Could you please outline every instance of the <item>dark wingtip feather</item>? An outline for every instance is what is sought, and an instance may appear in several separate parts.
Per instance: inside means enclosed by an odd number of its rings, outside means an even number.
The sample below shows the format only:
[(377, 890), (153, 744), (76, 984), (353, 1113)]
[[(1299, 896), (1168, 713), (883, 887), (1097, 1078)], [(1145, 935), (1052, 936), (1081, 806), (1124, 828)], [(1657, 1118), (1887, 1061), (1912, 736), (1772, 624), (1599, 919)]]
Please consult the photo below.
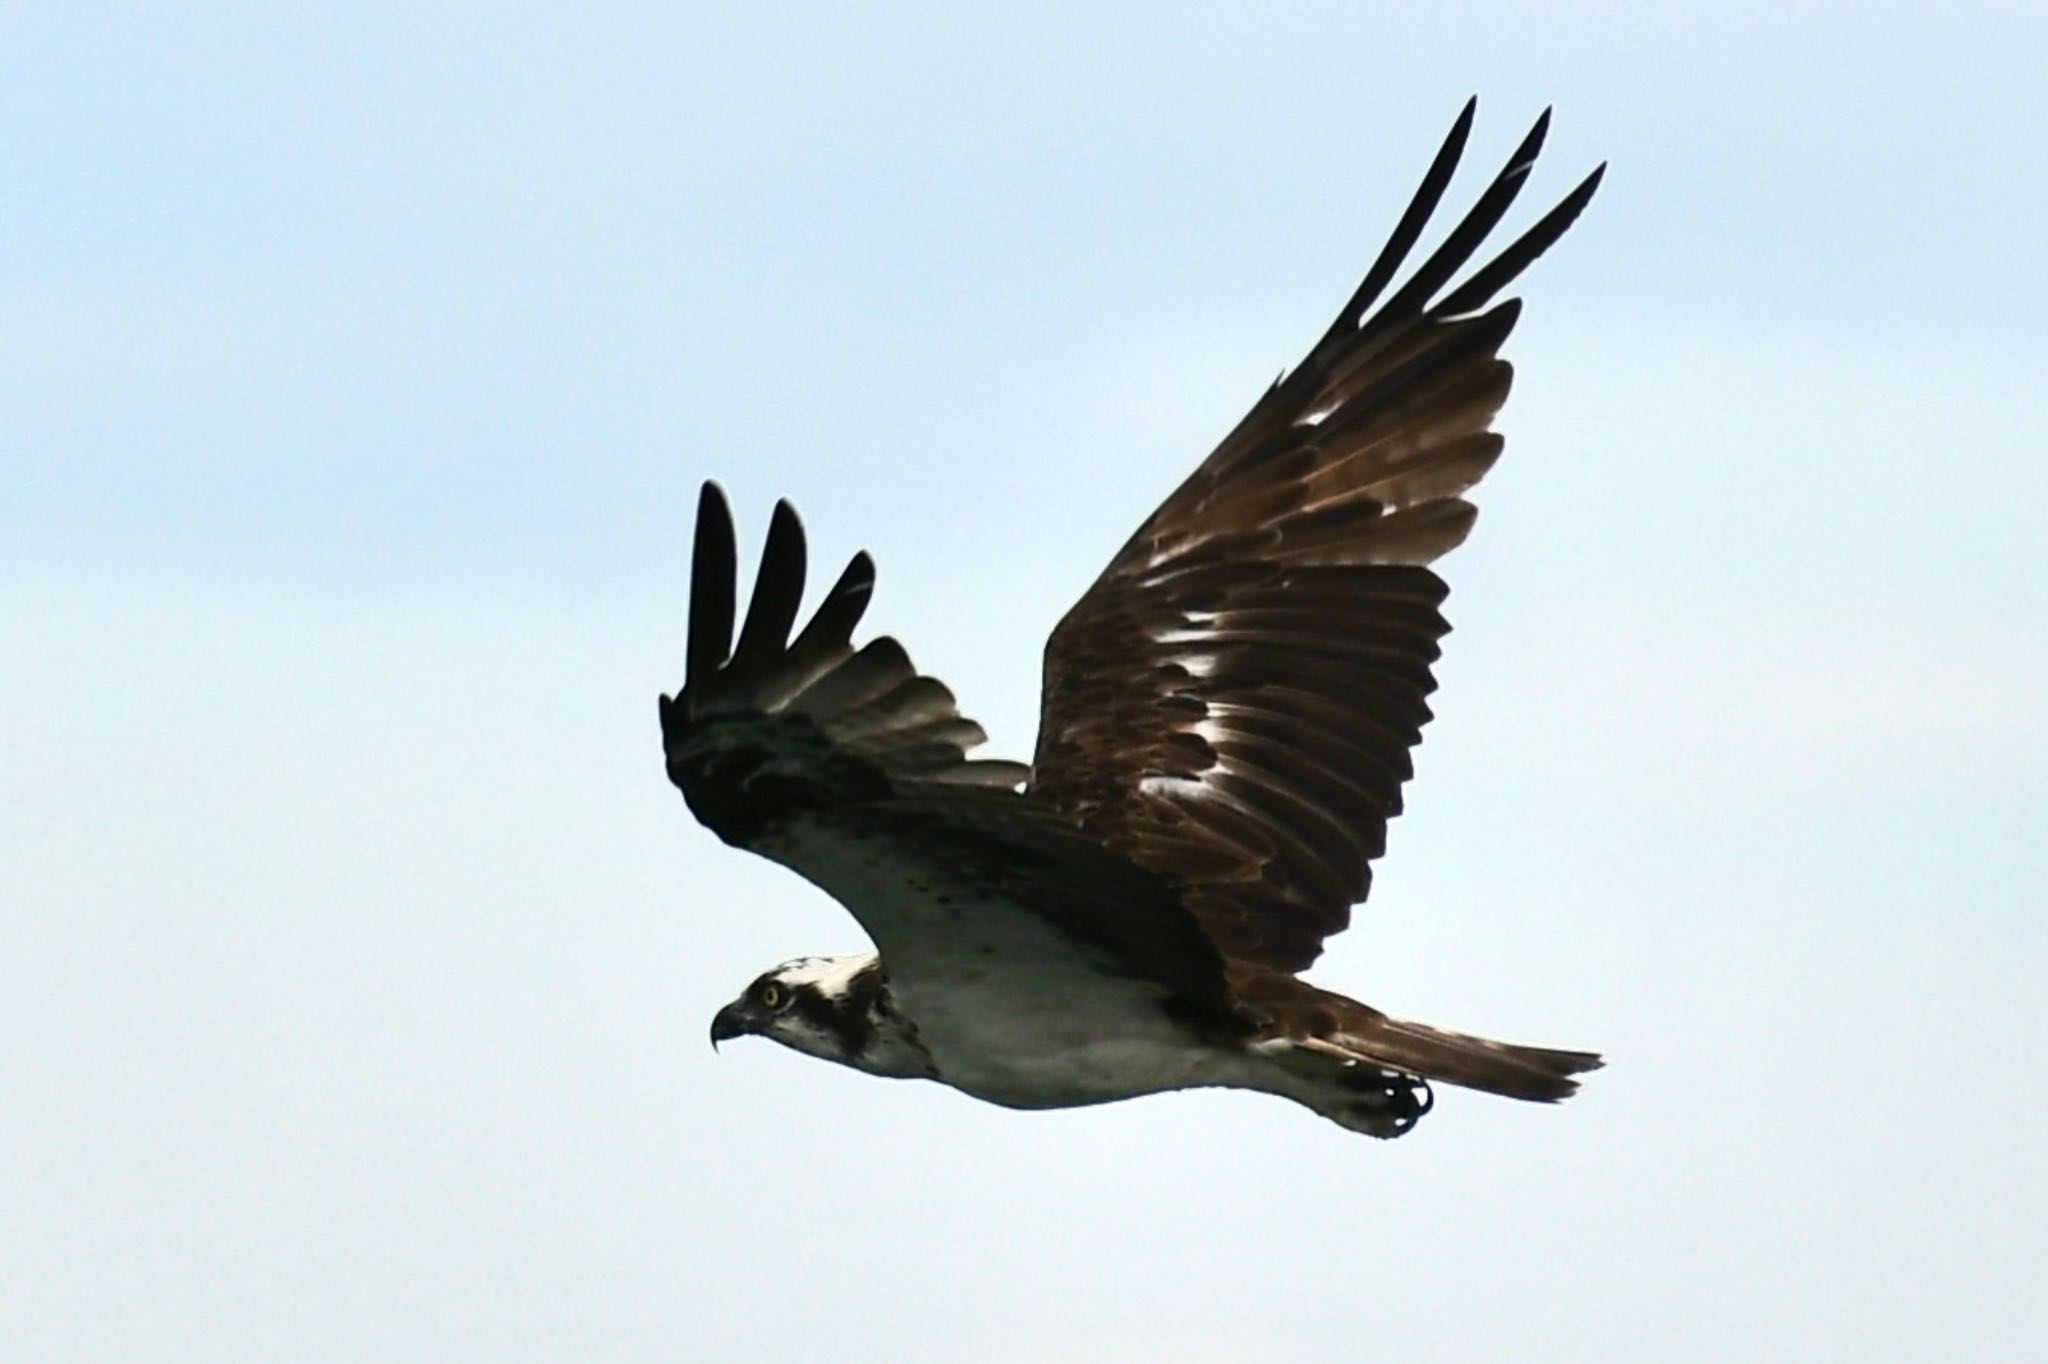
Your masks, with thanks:
[(1449, 185), (1469, 138), (1476, 114), (1477, 94), (1468, 99), (1434, 158), (1406, 209), (1361, 283), (1341, 311), (1320, 345), (1327, 345), (1358, 326), (1366, 312), (1392, 280), (1423, 231)]
[(1561, 238), (1587, 206), (1603, 179), (1608, 163), (1602, 162), (1552, 209), (1483, 268), (1437, 304), (1436, 312), (1444, 316), (1455, 316), (1480, 309)]
[(717, 482), (707, 479), (700, 490), (693, 549), (685, 682), (685, 692), (703, 685), (729, 655), (734, 620), (737, 560), (734, 526), (726, 497)]
[(876, 575), (874, 561), (864, 550), (852, 557), (821, 603), (787, 651), (800, 670), (807, 669), (832, 649), (850, 647), (851, 632), (865, 613), (874, 589)]
[(765, 665), (784, 650), (800, 606), (807, 566), (806, 542), (801, 522), (793, 506), (785, 498), (775, 503), (745, 622), (733, 654), (734, 670), (743, 674)]
[[(1517, 146), (1506, 163), (1471, 208), (1403, 286), (1387, 302), (1364, 329), (1366, 333), (1400, 325), (1429, 306), (1430, 301), (1468, 261), (1507, 212), (1525, 186), (1547, 135), (1550, 115), (1546, 109)], [(1491, 275), (1499, 262), (1482, 270), (1481, 275)]]
[(1523, 146), (1526, 150), (1527, 162), (1532, 165), (1546, 139), (1553, 115), (1553, 108), (1547, 105), (1540, 113), (1529, 133), (1524, 140)]

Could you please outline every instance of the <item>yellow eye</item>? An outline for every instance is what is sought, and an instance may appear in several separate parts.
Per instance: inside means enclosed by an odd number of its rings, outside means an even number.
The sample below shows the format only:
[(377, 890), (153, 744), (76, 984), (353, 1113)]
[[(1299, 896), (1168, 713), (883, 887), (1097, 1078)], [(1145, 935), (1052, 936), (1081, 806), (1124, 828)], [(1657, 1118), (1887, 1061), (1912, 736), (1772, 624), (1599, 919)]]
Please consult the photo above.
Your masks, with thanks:
[(760, 993), (760, 999), (763, 1006), (772, 1009), (780, 1008), (785, 999), (785, 991), (779, 984), (769, 983), (763, 986)]

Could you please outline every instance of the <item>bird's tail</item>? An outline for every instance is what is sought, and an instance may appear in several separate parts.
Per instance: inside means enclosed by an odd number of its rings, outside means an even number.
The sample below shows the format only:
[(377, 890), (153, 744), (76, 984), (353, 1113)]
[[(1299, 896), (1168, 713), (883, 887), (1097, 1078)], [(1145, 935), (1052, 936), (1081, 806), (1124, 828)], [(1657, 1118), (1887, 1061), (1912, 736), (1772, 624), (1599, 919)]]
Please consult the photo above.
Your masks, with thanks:
[(1603, 1066), (1597, 1053), (1538, 1047), (1502, 1042), (1387, 1016), (1357, 1005), (1360, 1014), (1344, 1018), (1339, 1030), (1327, 1039), (1327, 1044), (1365, 1062), (1439, 1081), (1523, 1100), (1555, 1102), (1570, 1096), (1579, 1087), (1573, 1076)]
[(1352, 1130), (1384, 1138), (1405, 1135), (1433, 1106), (1431, 1082), (1439, 1081), (1523, 1100), (1554, 1103), (1571, 1095), (1579, 1086), (1573, 1076), (1602, 1066), (1602, 1059), (1594, 1053), (1511, 1044), (1390, 1017), (1366, 1005), (1290, 980), (1308, 1009), (1295, 1015), (1296, 1026), (1253, 1046), (1271, 1066), (1249, 1085), (1287, 1096)]

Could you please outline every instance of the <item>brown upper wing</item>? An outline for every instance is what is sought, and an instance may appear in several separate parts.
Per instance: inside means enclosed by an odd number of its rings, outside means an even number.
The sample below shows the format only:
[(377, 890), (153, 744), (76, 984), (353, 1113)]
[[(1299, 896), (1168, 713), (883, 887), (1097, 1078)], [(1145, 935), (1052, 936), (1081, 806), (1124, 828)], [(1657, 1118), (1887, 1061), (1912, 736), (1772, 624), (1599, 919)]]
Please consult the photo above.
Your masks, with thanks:
[(1145, 522), (1053, 632), (1045, 651), (1041, 723), (1030, 788), (1132, 861), (1183, 880), (1189, 906), (1228, 958), (1291, 972), (1307, 966), (1365, 893), (1425, 721), (1446, 587), (1426, 565), (1464, 539), (1476, 513), (1461, 497), (1498, 458), (1503, 441), (1488, 428), (1510, 389), (1511, 368), (1498, 357), (1520, 304), (1490, 300), (1562, 234), (1593, 195), (1604, 165), (1509, 247), (1446, 293), (1523, 187), (1548, 126), (1547, 111), (1449, 237), (1375, 310), (1445, 190), (1468, 136), (1475, 105), (1468, 103), (1369, 275), (1298, 368), (1275, 384), (1199, 468)]

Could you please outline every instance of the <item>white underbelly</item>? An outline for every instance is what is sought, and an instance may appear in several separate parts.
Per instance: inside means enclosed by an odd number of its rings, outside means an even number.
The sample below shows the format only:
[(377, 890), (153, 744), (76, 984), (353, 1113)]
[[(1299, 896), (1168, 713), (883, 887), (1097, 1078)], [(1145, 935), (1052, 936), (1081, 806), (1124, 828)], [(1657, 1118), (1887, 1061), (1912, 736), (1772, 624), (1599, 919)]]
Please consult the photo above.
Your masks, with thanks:
[(797, 829), (776, 838), (775, 857), (796, 868), (854, 912), (875, 940), (897, 1009), (911, 1022), (945, 1082), (980, 1099), (1016, 1108), (1049, 1108), (1099, 1103), (1172, 1089), (1219, 1083), (1229, 1059), (1197, 1039), (1165, 1010), (1166, 987), (1116, 974), (1108, 953), (1061, 931), (1027, 908), (889, 850), (809, 840)]
[(1213, 1082), (1213, 1055), (1162, 1009), (1163, 992), (1127, 982), (1092, 982), (1069, 989), (1020, 987), (1015, 973), (972, 976), (920, 973), (894, 990), (900, 1006), (912, 1020), (946, 1083), (985, 1100), (1019, 1108), (1058, 1107), (1095, 1103)]

